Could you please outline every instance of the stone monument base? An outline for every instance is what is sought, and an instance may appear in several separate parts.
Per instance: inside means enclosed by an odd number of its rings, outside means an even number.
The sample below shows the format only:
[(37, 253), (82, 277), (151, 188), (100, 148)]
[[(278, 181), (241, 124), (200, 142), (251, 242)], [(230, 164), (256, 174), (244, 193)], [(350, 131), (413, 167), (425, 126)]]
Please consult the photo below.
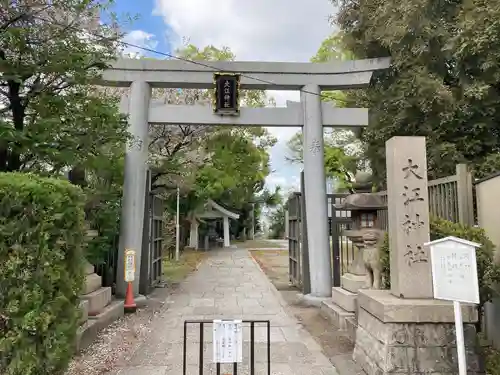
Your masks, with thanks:
[(361, 289), (365, 287), (366, 283), (366, 276), (364, 275), (356, 275), (351, 273), (347, 273), (341, 276), (341, 283), (342, 287), (352, 293), (357, 293), (359, 289)]
[[(452, 303), (431, 299), (403, 299), (395, 297), (388, 290), (359, 290), (358, 299), (358, 324), (353, 358), (363, 369), (368, 375), (403, 374), (436, 374), (445, 375), (458, 374), (457, 351), (455, 340), (454, 312)], [(477, 311), (475, 306), (469, 305), (462, 305), (466, 348), (468, 373), (475, 374), (484, 373), (478, 354), (475, 328), (474, 324), (477, 320)]]

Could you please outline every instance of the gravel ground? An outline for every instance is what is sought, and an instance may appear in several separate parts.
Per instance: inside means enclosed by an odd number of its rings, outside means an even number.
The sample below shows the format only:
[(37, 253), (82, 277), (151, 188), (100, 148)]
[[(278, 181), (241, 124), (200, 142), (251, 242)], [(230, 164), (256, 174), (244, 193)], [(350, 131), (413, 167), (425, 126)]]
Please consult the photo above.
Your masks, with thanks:
[(151, 331), (152, 321), (167, 308), (165, 301), (173, 290), (168, 288), (157, 289), (148, 300), (148, 306), (139, 310), (134, 314), (128, 315), (118, 320), (100, 333), (97, 339), (91, 346), (74, 358), (65, 374), (68, 375), (102, 375), (111, 371), (120, 364), (127, 361)]
[(168, 309), (167, 298), (177, 290), (180, 282), (189, 274), (198, 268), (206, 253), (194, 251), (187, 251), (182, 254), (180, 262), (176, 263), (166, 260), (163, 265), (164, 269), (164, 277), (172, 282), (169, 287), (155, 289), (148, 298), (146, 307), (138, 309), (134, 314), (127, 315), (118, 320), (101, 332), (91, 346), (74, 357), (65, 375), (103, 375), (109, 373), (115, 368), (129, 360), (139, 346), (151, 332), (152, 322), (156, 317)]

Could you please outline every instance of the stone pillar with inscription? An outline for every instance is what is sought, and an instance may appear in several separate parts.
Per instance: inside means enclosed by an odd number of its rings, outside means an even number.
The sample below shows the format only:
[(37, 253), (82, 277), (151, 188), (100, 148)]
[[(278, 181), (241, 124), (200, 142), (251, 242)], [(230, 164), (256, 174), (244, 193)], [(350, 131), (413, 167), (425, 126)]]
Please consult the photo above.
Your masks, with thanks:
[(390, 252), (390, 269), (398, 271), (390, 273), (391, 287), (391, 293), (402, 298), (433, 298), (431, 267), (428, 251), (422, 244), (429, 242), (429, 212), (425, 137), (393, 137), (386, 143), (387, 183), (389, 230), (389, 238), (390, 248), (398, 250)]
[[(389, 227), (390, 269), (391, 290), (360, 290), (358, 296), (358, 322), (353, 358), (369, 375), (430, 373), (449, 374), (456, 374), (458, 370), (454, 328), (454, 313), (452, 303), (433, 299), (432, 279), (429, 249), (424, 247), (424, 243), (429, 241), (429, 211), (425, 137), (392, 137), (386, 144), (387, 183)], [(468, 368), (469, 374), (478, 374), (482, 371), (475, 346), (476, 337), (474, 324), (477, 320), (476, 306), (462, 305)]]

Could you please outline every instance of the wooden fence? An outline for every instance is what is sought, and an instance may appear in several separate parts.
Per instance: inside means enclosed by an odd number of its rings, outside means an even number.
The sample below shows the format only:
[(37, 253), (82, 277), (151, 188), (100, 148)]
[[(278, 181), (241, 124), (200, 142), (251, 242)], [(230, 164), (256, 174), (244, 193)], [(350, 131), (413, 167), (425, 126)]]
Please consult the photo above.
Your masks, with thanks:
[[(456, 168), (456, 174), (435, 180), (428, 181), (429, 205), (430, 214), (454, 222), (472, 226), (475, 222), (473, 199), (473, 189), (472, 176), (465, 164), (459, 164)], [(304, 294), (308, 292), (309, 285), (303, 281), (308, 281), (309, 270), (307, 240), (307, 226), (305, 215), (305, 200), (301, 193), (295, 193), (288, 201), (288, 207), (290, 263), (290, 282), (298, 287), (303, 288)], [(329, 214), (329, 224), (332, 252), (332, 266), (336, 264), (335, 257), (346, 258), (339, 260), (342, 267), (347, 266), (352, 259), (349, 254), (348, 242), (342, 235), (342, 229), (347, 229), (349, 215), (343, 213), (340, 218), (334, 207), (334, 203), (341, 203), (337, 200), (346, 194), (328, 194)], [(377, 220), (382, 229), (388, 230), (388, 210), (380, 210), (377, 215)], [(339, 271), (335, 272), (332, 268), (333, 284), (339, 284)], [(383, 198), (387, 202), (387, 192), (380, 192)], [(303, 176), (302, 174), (301, 189), (304, 192)]]
[[(473, 200), (473, 188), (472, 175), (466, 164), (460, 164), (456, 166), (456, 174), (434, 180), (428, 181), (429, 208), (430, 214), (453, 222), (471, 226), (475, 224), (475, 218)], [(378, 212), (378, 216), (382, 225), (382, 229), (387, 230), (388, 219), (386, 210)], [(387, 200), (386, 192), (381, 192), (385, 200)]]

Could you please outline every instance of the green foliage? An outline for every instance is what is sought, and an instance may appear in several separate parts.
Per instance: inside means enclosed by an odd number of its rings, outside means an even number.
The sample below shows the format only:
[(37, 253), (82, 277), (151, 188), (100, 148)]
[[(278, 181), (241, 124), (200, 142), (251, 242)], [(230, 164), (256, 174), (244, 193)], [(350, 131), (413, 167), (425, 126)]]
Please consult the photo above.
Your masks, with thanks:
[(355, 156), (347, 155), (343, 149), (339, 147), (327, 147), (325, 150), (325, 167), (327, 176), (334, 177), (338, 181), (341, 188), (350, 188), (352, 184), (352, 178), (355, 174), (357, 169), (358, 160)]
[(32, 174), (0, 173), (0, 261), (0, 373), (7, 375), (21, 375), (62, 374), (71, 357), (79, 320), (79, 294), (83, 284), (82, 254), (81, 250), (84, 239), (84, 196), (79, 188), (66, 181), (39, 177)]
[(485, 369), (487, 375), (495, 375), (500, 374), (500, 350), (494, 347), (491, 342), (487, 337), (486, 333), (478, 333), (478, 342), (480, 346), (480, 353), (485, 362)]
[[(0, 86), (6, 89), (0, 91), (0, 171), (31, 171), (42, 175), (59, 176), (63, 171), (77, 166), (86, 172), (88, 180), (87, 199), (87, 210), (91, 227), (98, 230), (98, 236), (93, 239), (88, 251), (89, 259), (99, 264), (118, 232), (123, 164), (122, 160), (125, 143), (131, 140), (124, 117), (119, 112), (119, 98), (103, 88), (92, 86), (109, 62), (117, 56), (116, 40), (121, 39), (114, 16), (110, 14), (111, 24), (103, 25), (96, 21), (96, 15), (106, 14), (110, 1), (82, 0), (55, 0), (49, 2), (16, 1), (5, 6), (0, 16), (0, 22), (4, 27), (0, 41)], [(90, 33), (105, 36), (95, 38)]]
[(389, 70), (376, 73), (369, 88), (357, 91), (347, 91), (347, 99), (353, 107), (370, 107), (370, 124), (362, 136), (378, 186), (385, 184), (385, 142), (393, 136), (426, 136), (427, 142), (429, 178), (437, 178), (453, 174), (456, 163), (466, 162), (473, 165), (477, 177), (484, 175), (481, 168), (489, 164), (490, 169), (498, 169), (500, 165), (498, 157), (491, 157), (500, 153), (500, 134), (498, 127), (500, 116), (500, 67), (498, 61), (500, 20), (500, 7), (497, 2), (480, 0), (450, 2), (378, 0), (338, 0), (339, 10), (335, 20), (341, 31), (343, 45), (359, 59), (391, 56), (392, 65)]
[[(222, 129), (206, 142), (205, 151), (211, 157), (198, 172), (196, 182), (197, 195), (203, 201), (209, 198), (220, 200), (236, 208), (240, 208), (244, 204), (252, 200), (254, 194), (262, 191), (266, 176), (270, 173), (269, 164), (269, 155), (267, 151), (268, 145), (261, 147), (255, 141), (256, 136), (254, 132), (250, 133), (243, 129)], [(266, 134), (263, 130), (262, 135)]]
[(381, 264), (382, 272), (381, 271), (382, 277), (382, 289), (390, 289), (390, 257), (389, 240), (388, 233), (385, 232), (384, 239), (380, 245), (379, 251), (379, 255)]
[[(477, 249), (476, 254), (479, 284), (480, 300), (479, 308), (482, 309), (483, 304), (490, 301), (495, 292), (494, 287), (500, 280), (500, 267), (493, 262), (494, 246), (485, 234), (484, 230), (480, 228), (468, 227), (458, 223), (454, 223), (437, 217), (432, 217), (430, 221), (430, 234), (431, 240), (434, 240), (450, 236), (461, 238), (481, 244), (481, 247)], [(390, 273), (389, 250), (389, 242), (387, 234), (380, 248), (380, 257), (382, 264), (383, 285), (385, 289), (390, 289)]]
[[(108, 259), (109, 252), (115, 251), (118, 246), (121, 210), (122, 188), (124, 176), (124, 145), (117, 144), (115, 149), (110, 153), (110, 158), (100, 161), (98, 165), (89, 163), (87, 176), (88, 186), (85, 191), (87, 196), (86, 205), (86, 218), (92, 229), (97, 231), (98, 235), (90, 240), (85, 250), (85, 255), (88, 261), (94, 264), (104, 264)], [(109, 285), (107, 280), (104, 281)]]
[[(27, 1), (11, 2), (3, 8), (0, 18), (0, 23), (5, 26), (0, 39), (0, 86), (6, 88), (0, 92), (0, 171), (29, 170), (56, 175), (66, 167), (85, 164), (106, 156), (104, 150), (110, 144), (127, 142), (126, 125), (118, 109), (118, 99), (105, 93), (104, 89), (91, 86), (107, 65), (117, 54), (116, 41), (121, 37), (113, 26), (101, 25), (94, 21), (97, 14), (102, 13), (109, 2), (93, 0), (55, 0), (47, 3)], [(100, 38), (93, 37), (82, 31), (85, 27), (97, 34), (105, 36)]]
[(113, 190), (103, 191), (99, 198), (99, 202), (88, 211), (88, 220), (92, 229), (97, 231), (97, 236), (91, 239), (87, 245), (85, 252), (86, 259), (92, 264), (103, 264), (107, 262), (109, 251), (114, 251), (118, 244), (120, 225), (121, 207), (122, 189), (117, 188)]
[[(339, 188), (350, 188), (356, 171), (364, 169), (364, 164), (363, 155), (360, 143), (353, 132), (341, 130), (325, 134), (324, 146), (325, 164), (325, 172), (328, 177), (336, 178)], [(301, 132), (297, 132), (287, 143), (289, 153), (288, 160), (293, 163), (303, 163), (303, 138)]]
[[(354, 175), (358, 169), (364, 169), (365, 165), (361, 145), (355, 133), (351, 131), (341, 130), (334, 130), (325, 134), (325, 169), (327, 176), (334, 178), (338, 183), (338, 189), (350, 189)], [(333, 34), (323, 41), (315, 56), (311, 57), (311, 62), (318, 63), (323, 63), (341, 60), (347, 60), (351, 59), (355, 56), (344, 47), (343, 42), (342, 34), (337, 32)], [(287, 143), (289, 153), (288, 160), (295, 163), (302, 163), (303, 159), (303, 141), (302, 132), (298, 131)], [(347, 107), (347, 97), (344, 91), (337, 91), (323, 92), (322, 101), (329, 101), (336, 107)]]
[(285, 218), (286, 204), (281, 204), (275, 208), (271, 213), (269, 217), (270, 222), (269, 233), (269, 238), (274, 239), (280, 239), (284, 237), (286, 227)]
[[(323, 41), (315, 56), (311, 57), (311, 62), (318, 63), (323, 63), (335, 61), (351, 60), (354, 59), (354, 55), (346, 49), (344, 45), (343, 46), (342, 34), (338, 32), (335, 32)], [(322, 99), (325, 101), (332, 101), (336, 107), (347, 107), (347, 95), (342, 91), (337, 90), (335, 91), (322, 92)]]

